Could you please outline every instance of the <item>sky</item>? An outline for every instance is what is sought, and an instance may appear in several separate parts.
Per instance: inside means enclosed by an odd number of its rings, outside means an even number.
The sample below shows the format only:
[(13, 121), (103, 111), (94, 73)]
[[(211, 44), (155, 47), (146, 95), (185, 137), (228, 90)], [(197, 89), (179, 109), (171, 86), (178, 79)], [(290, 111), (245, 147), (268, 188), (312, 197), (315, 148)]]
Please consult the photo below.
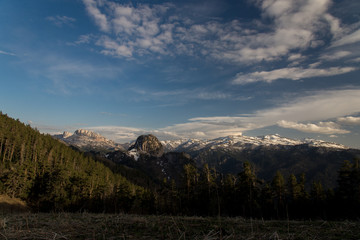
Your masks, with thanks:
[(231, 135), (257, 136), (275, 134), (295, 139), (312, 138), (339, 143), (360, 149), (360, 1), (356, 0), (188, 0), (176, 1), (147, 0), (139, 1), (104, 0), (1, 0), (0, 8), (0, 111), (38, 129), (42, 132), (51, 134), (79, 129), (92, 130), (120, 143), (128, 142), (143, 134), (151, 133), (162, 140), (186, 138), (210, 139)]

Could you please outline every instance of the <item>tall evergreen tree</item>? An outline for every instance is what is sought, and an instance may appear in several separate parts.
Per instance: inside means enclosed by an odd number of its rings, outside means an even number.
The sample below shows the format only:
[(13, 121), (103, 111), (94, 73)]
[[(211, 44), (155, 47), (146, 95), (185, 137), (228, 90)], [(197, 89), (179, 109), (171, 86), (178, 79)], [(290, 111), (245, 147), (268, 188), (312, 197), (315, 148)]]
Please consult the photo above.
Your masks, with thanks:
[(277, 171), (276, 174), (273, 179), (271, 184), (273, 195), (274, 209), (275, 207), (276, 214), (278, 218), (281, 218), (286, 216), (285, 202), (285, 181), (283, 176), (280, 171)]

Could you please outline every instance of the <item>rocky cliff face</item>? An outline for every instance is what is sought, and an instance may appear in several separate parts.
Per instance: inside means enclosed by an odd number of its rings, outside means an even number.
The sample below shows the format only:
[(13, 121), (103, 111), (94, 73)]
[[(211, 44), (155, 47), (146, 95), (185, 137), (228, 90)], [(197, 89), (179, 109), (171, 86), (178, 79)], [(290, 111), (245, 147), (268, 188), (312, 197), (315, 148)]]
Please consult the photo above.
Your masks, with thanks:
[(163, 155), (164, 153), (164, 148), (160, 141), (153, 135), (149, 134), (150, 135), (142, 135), (138, 137), (134, 145), (129, 148), (129, 151), (134, 150), (134, 149), (141, 153), (142, 154), (148, 154), (152, 156), (159, 157)]
[(124, 150), (120, 145), (112, 141), (107, 139), (103, 136), (97, 133), (87, 130), (81, 129), (74, 131), (74, 135), (68, 132), (64, 132), (63, 134), (58, 135), (54, 135), (54, 137), (66, 143), (67, 144), (75, 146), (84, 151), (105, 151), (103, 152), (118, 150)]

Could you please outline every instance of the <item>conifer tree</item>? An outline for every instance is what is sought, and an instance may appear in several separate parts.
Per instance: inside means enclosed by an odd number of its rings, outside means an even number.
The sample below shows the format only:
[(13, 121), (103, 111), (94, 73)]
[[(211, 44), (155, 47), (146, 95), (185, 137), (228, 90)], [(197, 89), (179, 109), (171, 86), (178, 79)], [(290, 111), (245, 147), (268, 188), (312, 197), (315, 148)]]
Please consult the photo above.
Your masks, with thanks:
[(271, 184), (273, 195), (274, 206), (276, 213), (277, 217), (284, 217), (285, 215), (285, 201), (284, 203), (285, 197), (285, 181), (283, 176), (280, 171), (277, 171), (276, 174), (273, 179)]

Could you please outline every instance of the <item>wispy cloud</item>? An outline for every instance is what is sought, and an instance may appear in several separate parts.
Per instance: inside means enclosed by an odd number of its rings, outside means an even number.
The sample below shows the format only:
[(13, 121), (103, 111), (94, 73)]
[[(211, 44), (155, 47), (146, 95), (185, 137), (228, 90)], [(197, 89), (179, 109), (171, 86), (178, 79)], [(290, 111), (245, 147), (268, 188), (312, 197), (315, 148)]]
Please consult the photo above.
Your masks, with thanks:
[(349, 34), (344, 36), (338, 40), (333, 43), (332, 46), (333, 47), (337, 47), (350, 44), (359, 43), (360, 41), (360, 29), (359, 29)]
[(85, 44), (90, 42), (93, 37), (91, 34), (87, 34), (85, 35), (80, 35), (77, 41), (75, 41), (75, 44)]
[[(126, 5), (108, 1), (83, 0), (83, 1), (90, 16), (92, 17), (103, 32), (109, 33), (113, 37), (103, 35), (96, 44), (105, 48), (101, 53), (118, 57), (123, 57), (127, 58), (132, 56), (135, 52), (139, 55), (143, 55), (147, 53), (153, 53), (168, 54), (167, 45), (172, 43), (172, 30), (174, 26), (169, 19), (164, 17), (164, 13), (168, 10), (168, 4), (160, 5), (153, 5), (151, 6), (139, 4), (136, 8), (131, 5)], [(106, 7), (107, 11), (101, 12)], [(123, 37), (118, 38), (119, 34)]]
[(320, 57), (320, 59), (326, 60), (328, 61), (337, 60), (345, 57), (351, 55), (351, 52), (347, 51), (337, 51), (330, 54), (327, 54)]
[[(250, 1), (257, 5), (262, 12), (263, 20), (252, 23), (252, 27), (235, 19), (229, 22), (213, 19), (209, 21), (197, 23), (192, 19), (176, 10), (177, 5), (167, 4), (154, 4), (150, 5), (140, 4), (136, 6), (103, 0), (83, 0), (89, 14), (103, 32), (111, 33), (97, 43), (105, 48), (102, 53), (109, 55), (124, 57), (129, 57), (135, 54), (142, 55), (149, 53), (155, 53), (163, 55), (176, 54), (199, 55), (236, 63), (250, 63), (277, 60), (295, 51), (299, 52), (318, 47), (325, 44), (322, 38), (325, 31), (335, 37), (339, 35), (342, 31), (340, 20), (328, 13), (328, 9), (331, 4), (331, 0), (313, 1), (286, 1), (278, 0)], [(293, 61), (296, 54), (288, 60)], [(123, 37), (118, 38), (119, 34)]]
[(0, 54), (12, 56), (16, 56), (17, 55), (13, 53), (0, 50)]
[(306, 123), (306, 124), (288, 121), (282, 120), (277, 123), (279, 127), (294, 129), (302, 132), (315, 133), (331, 135), (332, 134), (343, 134), (350, 133), (350, 131), (342, 129), (341, 129), (339, 125), (333, 122), (328, 122), (310, 123)]
[(41, 55), (36, 52), (32, 52), (28, 56), (24, 57), (22, 61), (27, 62), (31, 62), (27, 70), (32, 75), (49, 80), (47, 82), (40, 86), (45, 91), (51, 94), (59, 95), (86, 94), (94, 93), (99, 91), (99, 87), (96, 87), (97, 83), (107, 81), (121, 74), (122, 68), (114, 65), (102, 64), (98, 64), (90, 62), (85, 59), (76, 59), (64, 57), (53, 54), (45, 54)]
[(245, 101), (251, 99), (251, 97), (241, 96), (240, 97), (230, 93), (220, 90), (216, 90), (209, 88), (199, 88), (189, 89), (181, 88), (183, 89), (165, 90), (158, 90), (139, 88), (132, 88), (128, 90), (136, 92), (136, 102), (141, 100), (145, 101), (152, 100), (160, 100), (166, 98), (167, 103), (171, 103), (173, 102), (180, 103), (184, 103), (193, 100), (226, 100), (241, 101)]
[(46, 19), (54, 24), (59, 27), (62, 27), (64, 25), (72, 26), (72, 25), (76, 20), (77, 19), (70, 17), (66, 16), (62, 16), (56, 15), (58, 16), (50, 16), (46, 18)]
[(248, 115), (234, 116), (202, 117), (192, 118), (189, 123), (181, 124), (166, 128), (167, 132), (172, 130), (179, 131), (184, 128), (184, 133), (187, 131), (196, 131), (196, 129), (201, 129), (206, 134), (209, 132), (214, 134), (214, 135), (222, 133), (234, 133), (261, 128), (268, 126), (277, 125), (279, 121), (294, 122), (307, 122), (322, 121), (352, 114), (360, 111), (360, 89), (347, 89), (343, 90), (323, 91), (310, 94), (306, 96), (295, 99), (286, 104), (273, 108), (257, 111)]
[(245, 74), (240, 73), (236, 75), (235, 79), (233, 81), (234, 84), (246, 84), (256, 82), (267, 82), (269, 83), (279, 79), (286, 79), (297, 80), (306, 78), (332, 76), (347, 73), (358, 69), (354, 67), (332, 67), (327, 69), (311, 68), (304, 69), (304, 68), (293, 67), (291, 68), (286, 68), (278, 69), (270, 71), (266, 71), (256, 72)]

